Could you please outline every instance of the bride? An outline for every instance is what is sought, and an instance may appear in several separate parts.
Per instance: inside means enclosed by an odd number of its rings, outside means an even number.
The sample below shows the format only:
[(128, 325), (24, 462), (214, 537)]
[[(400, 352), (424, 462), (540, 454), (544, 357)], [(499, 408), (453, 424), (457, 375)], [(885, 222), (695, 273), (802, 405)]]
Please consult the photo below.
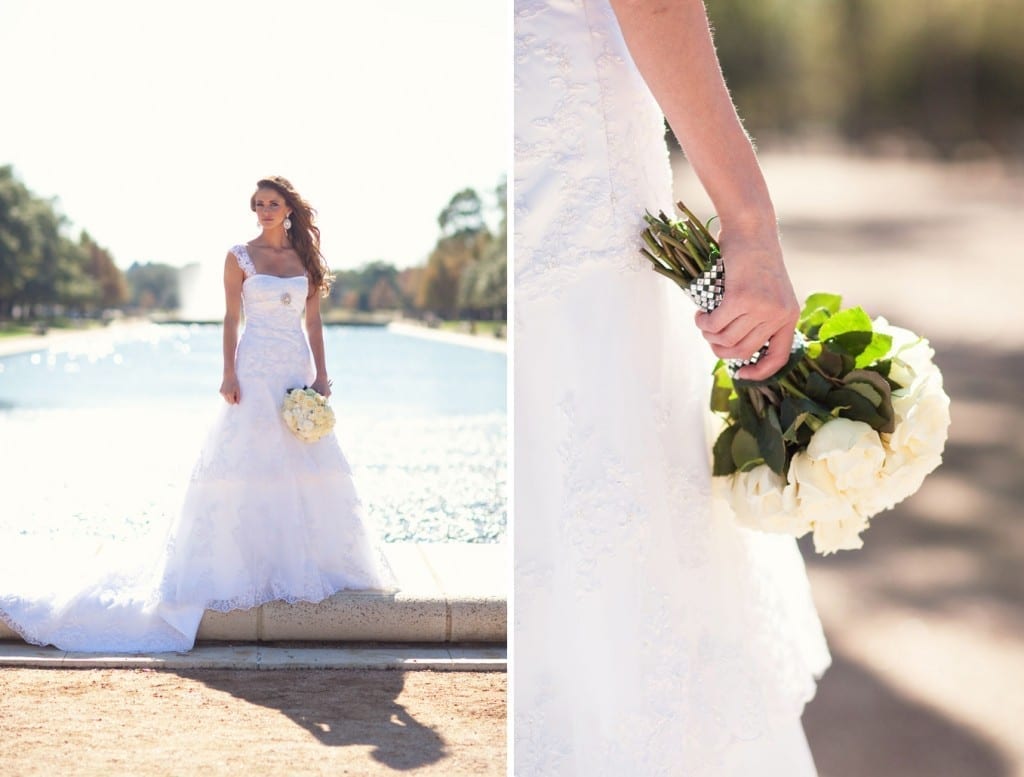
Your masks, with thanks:
[[(325, 396), (330, 395), (318, 298), (329, 289), (330, 276), (320, 252), (315, 212), (284, 177), (261, 178), (250, 202), (262, 231), (258, 238), (230, 249), (225, 261), (224, 377), (220, 392), (228, 403), (212, 427), (193, 470), (181, 510), (162, 546), (151, 552), (132, 547), (112, 548), (97, 558), (65, 559), (74, 569), (61, 568), (49, 548), (7, 559), (0, 574), (0, 618), (29, 642), (79, 651), (150, 652), (191, 650), (204, 610), (248, 609), (272, 600), (318, 602), (343, 589), (393, 589), (392, 573), (364, 524), (348, 464), (332, 433), (311, 444), (292, 435), (280, 415), (286, 390), (309, 385)], [(241, 311), (245, 316), (245, 330), (238, 336)]]
[[(701, 0), (517, 0), (515, 11), (515, 476), (513, 682), (515, 775), (732, 777), (742, 775), (805, 777), (816, 772), (800, 723), (801, 712), (830, 660), (794, 539), (746, 531), (712, 509), (704, 414), (713, 357), (746, 358), (770, 340), (768, 354), (739, 374), (752, 379), (771, 375), (787, 358), (798, 307), (782, 259), (773, 208), (754, 153), (725, 88)], [(721, 218), (720, 241), (728, 274), (724, 302), (714, 313), (694, 317), (686, 296), (652, 272), (639, 252), (644, 210), (672, 210), (672, 183), (664, 133), (666, 117)]]

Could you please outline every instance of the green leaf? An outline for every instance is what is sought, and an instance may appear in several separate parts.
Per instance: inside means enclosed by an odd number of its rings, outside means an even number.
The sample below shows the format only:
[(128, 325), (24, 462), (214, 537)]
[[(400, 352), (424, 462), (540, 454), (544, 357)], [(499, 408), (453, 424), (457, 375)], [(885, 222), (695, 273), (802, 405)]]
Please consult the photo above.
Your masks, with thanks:
[(828, 319), (839, 311), (841, 304), (841, 296), (827, 293), (816, 293), (807, 297), (796, 328), (809, 339), (816, 339), (820, 328)]
[(878, 408), (883, 402), (883, 396), (870, 385), (866, 383), (855, 382), (848, 385), (848, 388), (858, 393), (870, 402), (874, 408)]
[(819, 331), (819, 340), (826, 341), (844, 334), (853, 333), (872, 333), (873, 329), (871, 320), (865, 311), (859, 307), (854, 307), (834, 313)]
[(839, 416), (853, 420), (866, 423), (876, 430), (885, 425), (885, 420), (878, 412), (874, 404), (859, 393), (849, 388), (841, 388), (833, 391), (828, 398), (833, 410), (840, 409)]
[(747, 471), (765, 462), (760, 454), (755, 436), (741, 427), (735, 434), (730, 447), (733, 460), (740, 471)]
[(800, 429), (805, 426), (808, 419), (812, 414), (805, 412), (796, 415), (788, 425), (783, 433), (783, 441), (799, 445), (800, 439)]
[(711, 394), (710, 405), (712, 411), (723, 413), (729, 412), (729, 400), (733, 393), (733, 387), (732, 380), (724, 363), (720, 363), (720, 366), (716, 366), (714, 374), (714, 381)]
[(766, 422), (759, 427), (756, 439), (758, 449), (766, 464), (775, 472), (779, 474), (783, 473), (786, 461), (785, 448), (782, 431), (777, 413), (773, 406), (768, 406), (766, 416)]
[(882, 358), (888, 354), (892, 346), (892, 336), (880, 333), (874, 333), (871, 341), (857, 357), (856, 364), (857, 368), (865, 367)]
[(748, 390), (747, 394), (750, 400), (753, 409), (758, 419), (763, 419), (765, 416), (766, 401), (764, 396), (759, 391), (755, 390)]
[(808, 397), (819, 402), (823, 402), (833, 388), (833, 384), (817, 372), (812, 371), (809, 375), (807, 379), (805, 392)]
[(895, 414), (892, 402), (892, 386), (888, 379), (873, 369), (854, 370), (843, 380), (850, 388), (858, 391), (866, 397), (872, 399), (863, 389), (869, 385), (879, 397), (879, 401), (874, 402), (876, 412), (882, 421), (879, 425), (874, 427), (877, 431), (891, 433), (895, 427)]
[(821, 352), (815, 360), (819, 368), (830, 377), (838, 377), (845, 373), (843, 361), (840, 355), (824, 347)]
[(871, 370), (884, 377), (891, 387), (893, 386), (893, 382), (888, 377), (891, 371), (892, 361), (891, 359), (885, 359), (877, 362), (871, 366)]
[(830, 314), (825, 308), (818, 308), (799, 320), (797, 328), (805, 337), (811, 340), (816, 340), (821, 326), (829, 319)]
[(750, 390), (746, 390), (738, 392), (738, 411), (737, 415), (740, 426), (752, 435), (756, 435), (758, 427), (760, 426), (761, 420), (752, 403)]
[(713, 447), (713, 476), (724, 476), (732, 474), (737, 469), (732, 452), (733, 440), (741, 428), (737, 425), (730, 425), (718, 437)]
[(820, 292), (809, 295), (806, 300), (802, 311), (799, 317), (802, 319), (819, 309), (824, 309), (829, 315), (833, 315), (839, 312), (842, 300), (842, 296), (834, 294)]
[(860, 331), (842, 332), (827, 339), (822, 338), (828, 348), (840, 354), (849, 356), (855, 363), (858, 356), (865, 351), (872, 341), (873, 333)]
[(851, 385), (857, 383), (867, 384), (871, 386), (883, 397), (887, 397), (891, 396), (891, 388), (887, 379), (874, 370), (868, 369), (857, 369), (846, 375), (843, 379), (844, 385)]
[(824, 421), (829, 418), (830, 412), (828, 408), (812, 400), (796, 397), (787, 397), (781, 402), (779, 418), (784, 431), (783, 436), (784, 441), (805, 445), (819, 424), (818, 421)]

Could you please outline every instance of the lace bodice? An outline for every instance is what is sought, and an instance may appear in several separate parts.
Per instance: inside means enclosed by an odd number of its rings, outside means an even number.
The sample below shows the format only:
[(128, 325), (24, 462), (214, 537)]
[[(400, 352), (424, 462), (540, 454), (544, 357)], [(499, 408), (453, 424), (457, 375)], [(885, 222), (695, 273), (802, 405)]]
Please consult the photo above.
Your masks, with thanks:
[(274, 330), (300, 332), (308, 288), (308, 281), (305, 275), (282, 277), (258, 273), (244, 243), (230, 249), (245, 275), (242, 290), (242, 304), (247, 326), (265, 327)]

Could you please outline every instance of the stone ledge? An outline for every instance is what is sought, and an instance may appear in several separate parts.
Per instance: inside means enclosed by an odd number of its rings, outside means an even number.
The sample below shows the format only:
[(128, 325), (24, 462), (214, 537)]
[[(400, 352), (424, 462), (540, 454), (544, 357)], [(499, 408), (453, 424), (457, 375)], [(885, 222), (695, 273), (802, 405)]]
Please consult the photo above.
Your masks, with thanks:
[[(401, 588), (395, 595), (372, 592), (341, 592), (318, 604), (272, 602), (257, 608), (226, 613), (207, 611), (202, 619), (197, 637), (200, 641), (235, 642), (279, 642), (284, 641), (337, 642), (451, 643), (456, 642), (504, 643), (507, 635), (507, 547), (503, 544), (440, 543), (436, 544), (396, 543), (383, 546)], [(0, 640), (19, 640), (18, 635), (0, 622)]]

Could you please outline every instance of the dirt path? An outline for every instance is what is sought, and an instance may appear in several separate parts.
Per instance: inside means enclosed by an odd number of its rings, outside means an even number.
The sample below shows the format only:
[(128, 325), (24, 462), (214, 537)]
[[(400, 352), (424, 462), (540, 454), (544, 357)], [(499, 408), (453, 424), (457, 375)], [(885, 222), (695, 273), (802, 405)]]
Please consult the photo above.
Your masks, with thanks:
[(351, 775), (355, 777), (396, 774), (435, 775), (505, 775), (506, 765), (505, 729), (506, 677), (503, 673), (413, 672), (352, 670), (246, 671), (46, 670), (0, 669), (0, 761), (5, 775), (130, 775), (134, 776), (274, 774), (279, 775)]

